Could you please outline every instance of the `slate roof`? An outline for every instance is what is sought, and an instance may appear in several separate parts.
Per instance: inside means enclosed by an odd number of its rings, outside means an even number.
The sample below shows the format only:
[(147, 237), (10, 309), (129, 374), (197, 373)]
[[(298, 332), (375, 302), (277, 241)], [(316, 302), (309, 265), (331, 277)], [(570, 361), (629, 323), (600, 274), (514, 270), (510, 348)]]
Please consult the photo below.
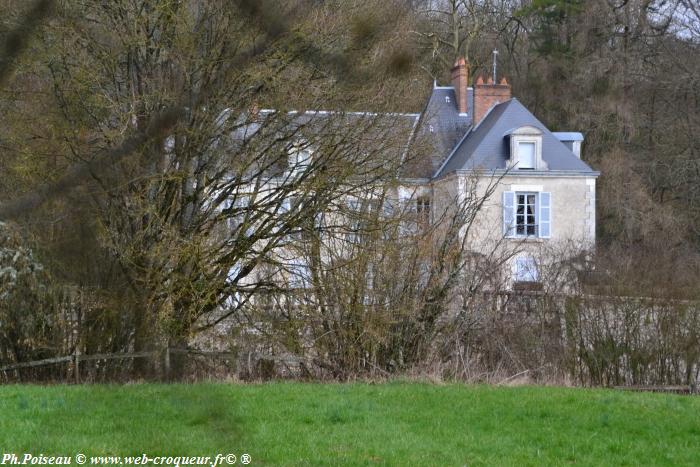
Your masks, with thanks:
[[(231, 135), (234, 141), (244, 141), (258, 133), (272, 115), (284, 116), (275, 131), (293, 131), (301, 127), (307, 139), (324, 138), (329, 134), (341, 134), (342, 127), (357, 128), (356, 141), (367, 139), (367, 145), (376, 145), (379, 140), (384, 142), (392, 134), (400, 139), (392, 144), (395, 149), (389, 157), (401, 157), (404, 162), (399, 176), (406, 179), (430, 179), (439, 178), (456, 171), (473, 170), (497, 171), (506, 169), (510, 151), (508, 135), (521, 126), (533, 126), (542, 131), (542, 157), (548, 167), (547, 172), (565, 172), (589, 174), (593, 176), (598, 174), (572, 152), (571, 141), (580, 141), (584, 137), (579, 133), (552, 133), (526, 108), (515, 97), (494, 106), (476, 127), (472, 127), (474, 100), (473, 89), (468, 87), (467, 114), (458, 113), (454, 88), (450, 86), (434, 86), (425, 108), (421, 114), (315, 111), (278, 113), (273, 110), (262, 110), (260, 123), (241, 124)], [(528, 175), (543, 174), (530, 171)]]
[[(261, 131), (269, 121), (273, 121), (277, 126), (277, 131), (286, 132), (297, 132), (306, 130), (309, 134), (320, 133), (321, 129), (333, 128), (337, 132), (347, 128), (357, 127), (370, 129), (375, 133), (391, 129), (400, 130), (406, 135), (416, 127), (421, 114), (411, 113), (343, 112), (339, 111), (309, 110), (301, 112), (295, 111), (279, 112), (272, 109), (261, 109), (255, 118), (245, 114), (239, 115), (230, 136), (235, 141), (242, 141), (253, 137)], [(221, 125), (228, 117), (228, 111), (224, 111), (219, 119)]]
[[(229, 137), (230, 148), (242, 147), (260, 136), (266, 153), (270, 155), (279, 154), (277, 162), (272, 164), (266, 159), (269, 168), (265, 171), (272, 176), (282, 174), (288, 167), (285, 147), (295, 141), (300, 141), (314, 149), (325, 149), (339, 153), (350, 151), (357, 153), (380, 153), (382, 158), (368, 158), (379, 164), (391, 163), (397, 165), (406, 157), (412, 137), (418, 124), (420, 114), (412, 113), (388, 113), (321, 111), (311, 110), (299, 112), (295, 111), (281, 112), (270, 109), (261, 109), (256, 116), (241, 114), (233, 124)], [(224, 111), (220, 119), (223, 123), (229, 115)]]
[(572, 151), (554, 135), (529, 111), (517, 99), (513, 98), (493, 107), (479, 124), (469, 131), (454, 150), (449, 159), (434, 175), (438, 178), (455, 171), (480, 169), (490, 171), (506, 169), (506, 165), (510, 150), (507, 135), (514, 130), (523, 126), (532, 126), (542, 130), (542, 157), (548, 166), (548, 171), (572, 171), (570, 172), (597, 174), (584, 162), (574, 155)]
[(421, 119), (414, 140), (414, 147), (421, 147), (419, 154), (414, 154), (416, 160), (410, 161), (404, 173), (413, 178), (430, 178), (434, 175), (457, 144), (471, 126), (473, 106), (473, 89), (468, 87), (467, 108), (467, 113), (460, 115), (457, 108), (455, 91), (453, 87), (444, 87), (434, 86), (425, 108), (421, 115)]

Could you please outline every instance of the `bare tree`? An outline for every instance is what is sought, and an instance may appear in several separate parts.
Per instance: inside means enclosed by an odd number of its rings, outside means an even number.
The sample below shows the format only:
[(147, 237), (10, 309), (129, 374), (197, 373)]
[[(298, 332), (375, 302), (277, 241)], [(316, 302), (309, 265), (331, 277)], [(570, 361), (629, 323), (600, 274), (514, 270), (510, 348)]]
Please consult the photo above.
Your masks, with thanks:
[(458, 297), (475, 297), (489, 289), (509, 256), (497, 241), (491, 254), (474, 250), (472, 227), (485, 202), (489, 199), (499, 180), (494, 179), (477, 191), (476, 179), (470, 183), (469, 194), (460, 200), (449, 200), (440, 207), (430, 206), (418, 191), (396, 180), (349, 191), (336, 208), (302, 234), (298, 241), (288, 247), (290, 257), (297, 260), (276, 277), (288, 287), (287, 293), (270, 295), (265, 299), (250, 302), (246, 308), (248, 318), (239, 324), (245, 329), (256, 329), (249, 345), (264, 344), (271, 346), (274, 353), (302, 360), (305, 370), (317, 375), (343, 379), (360, 375), (382, 376), (419, 368), (427, 363), (436, 351), (436, 339), (459, 314)]
[(454, 63), (459, 57), (463, 57), (471, 63), (473, 70), (488, 68), (491, 62), (490, 46), (495, 46), (499, 33), (513, 13), (513, 6), (509, 2), (501, 0), (428, 0), (417, 3), (414, 7), (420, 20), (414, 33), (418, 37), (420, 46), (429, 53), (431, 60), (431, 68), (427, 71), (435, 78), (442, 76)]
[[(63, 162), (56, 168), (63, 173), (56, 180), (3, 207), (3, 216), (14, 216), (62, 196), (69, 202), (79, 198), (99, 248), (113, 259), (105, 267), (116, 266), (118, 279), (109, 284), (134, 322), (134, 347), (183, 347), (197, 329), (214, 325), (218, 318), (206, 319), (210, 314), (231, 314), (252, 295), (275, 286), (256, 272), (281, 242), (321, 211), (350, 184), (366, 183), (392, 169), (386, 151), (390, 138), (384, 137), (384, 145), (370, 144), (363, 136), (374, 125), (371, 112), (354, 119), (344, 113), (304, 112), (308, 108), (322, 110), (343, 103), (349, 108), (383, 110), (398, 90), (390, 85), (411, 61), (402, 50), (385, 47), (394, 33), (383, 27), (401, 15), (372, 24), (367, 35), (347, 36), (345, 45), (325, 41), (333, 27), (349, 23), (350, 14), (343, 17), (320, 5), (313, 9), (313, 18), (298, 15), (305, 2), (276, 4), (242, 1), (236, 2), (112, 2), (98, 5), (91, 2), (64, 4), (51, 19), (41, 38), (46, 60), (33, 63), (50, 90), (57, 107), (49, 112), (60, 137)], [(290, 156), (307, 144), (315, 147), (312, 159), (290, 161)], [(364, 65), (350, 63), (367, 53), (371, 57)], [(57, 206), (66, 213), (72, 210), (69, 203)], [(381, 96), (368, 98), (368, 86)], [(180, 373), (182, 362), (174, 362), (175, 375)], [(320, 19), (330, 30), (315, 28)], [(289, 205), (291, 197), (303, 201)], [(300, 82), (315, 84), (302, 89)]]

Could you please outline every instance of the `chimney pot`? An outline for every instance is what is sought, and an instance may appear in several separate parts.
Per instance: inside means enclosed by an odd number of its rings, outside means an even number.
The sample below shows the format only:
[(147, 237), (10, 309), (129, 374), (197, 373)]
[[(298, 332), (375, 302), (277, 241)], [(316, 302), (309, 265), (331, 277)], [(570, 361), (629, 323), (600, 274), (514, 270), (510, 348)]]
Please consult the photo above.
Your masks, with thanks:
[(508, 85), (508, 83), (505, 76), (503, 77), (502, 77), (499, 84), (502, 85)]
[(477, 78), (476, 83), (478, 85), (483, 85), (484, 83), (483, 78), (480, 74)]

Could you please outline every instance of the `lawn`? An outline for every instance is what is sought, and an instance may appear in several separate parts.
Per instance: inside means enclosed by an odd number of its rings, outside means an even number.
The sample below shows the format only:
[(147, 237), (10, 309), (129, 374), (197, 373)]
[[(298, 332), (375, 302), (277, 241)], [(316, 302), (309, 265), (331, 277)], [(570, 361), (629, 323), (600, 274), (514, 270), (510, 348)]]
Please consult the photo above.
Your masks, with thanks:
[(534, 387), (495, 388), (486, 386), (438, 385), (399, 382), (382, 384), (320, 384), (282, 383), (251, 385), (228, 384), (91, 386), (0, 386), (0, 451), (6, 452), (72, 456), (80, 452), (90, 455), (182, 456), (250, 453), (253, 465), (632, 465), (698, 465), (700, 461), (700, 397), (595, 390)]

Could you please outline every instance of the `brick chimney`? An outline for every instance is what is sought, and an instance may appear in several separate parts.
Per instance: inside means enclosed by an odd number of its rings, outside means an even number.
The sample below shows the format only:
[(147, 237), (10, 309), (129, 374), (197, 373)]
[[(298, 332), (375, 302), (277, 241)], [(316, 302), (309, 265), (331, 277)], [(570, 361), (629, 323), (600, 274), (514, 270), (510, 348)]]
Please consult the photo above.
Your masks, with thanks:
[(451, 81), (455, 91), (457, 108), (460, 114), (466, 114), (468, 108), (467, 104), (468, 94), (467, 90), (469, 78), (469, 67), (464, 58), (460, 57), (455, 63), (451, 71)]
[(492, 106), (506, 101), (511, 98), (511, 87), (504, 76), (497, 85), (490, 76), (485, 84), (483, 78), (479, 76), (474, 85), (474, 113), (473, 123), (476, 127)]

